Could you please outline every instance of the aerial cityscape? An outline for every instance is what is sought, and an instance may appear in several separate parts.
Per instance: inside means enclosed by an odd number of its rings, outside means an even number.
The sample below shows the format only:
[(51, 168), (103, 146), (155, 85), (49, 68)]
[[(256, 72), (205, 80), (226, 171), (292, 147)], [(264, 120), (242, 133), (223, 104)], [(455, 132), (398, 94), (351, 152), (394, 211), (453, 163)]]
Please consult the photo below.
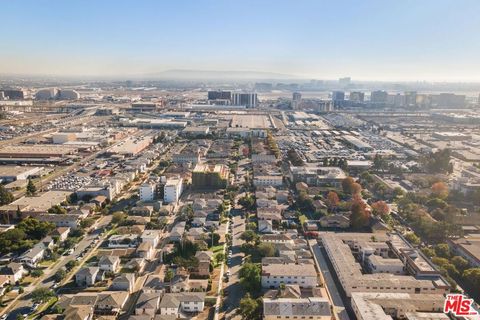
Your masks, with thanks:
[(186, 319), (211, 320), (309, 319), (324, 320), (407, 320), (480, 319), (480, 37), (479, 1), (410, 1), (257, 1), (44, 1), (22, 0), (5, 3), (0, 28), (6, 32), (0, 45), (0, 320), (163, 320)]

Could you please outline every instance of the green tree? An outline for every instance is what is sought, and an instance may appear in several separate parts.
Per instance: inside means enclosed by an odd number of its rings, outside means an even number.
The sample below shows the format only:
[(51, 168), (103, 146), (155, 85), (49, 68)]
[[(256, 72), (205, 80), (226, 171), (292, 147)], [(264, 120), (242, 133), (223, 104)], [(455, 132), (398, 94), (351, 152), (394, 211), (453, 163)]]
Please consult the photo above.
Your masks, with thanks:
[(124, 220), (125, 222), (126, 217), (127, 217), (125, 213), (121, 211), (117, 211), (112, 214), (112, 223), (115, 224), (121, 224)]
[(0, 183), (0, 205), (5, 205), (10, 203), (14, 200), (14, 196), (2, 185)]
[(419, 237), (414, 234), (416, 233), (410, 232), (406, 234), (405, 237), (411, 244), (416, 245), (420, 244), (421, 241)]
[(225, 259), (225, 254), (221, 252), (219, 253), (217, 253), (215, 257), (216, 261), (219, 263), (223, 262)]
[(271, 257), (275, 256), (275, 248), (272, 243), (261, 242), (257, 247), (258, 252), (261, 257)]
[(240, 239), (249, 243), (252, 242), (257, 242), (259, 238), (259, 236), (252, 230), (246, 230), (240, 235)]
[(28, 181), (26, 189), (26, 193), (28, 196), (32, 196), (36, 194), (37, 190), (37, 189), (32, 180), (30, 179), (28, 179)]
[(75, 260), (71, 260), (67, 262), (65, 266), (68, 271), (71, 271), (74, 267), (78, 265), (78, 262)]
[(30, 275), (35, 278), (37, 278), (43, 275), (45, 273), (40, 269), (35, 269), (31, 271), (30, 270)]
[(435, 252), (438, 257), (446, 258), (446, 259), (450, 258), (450, 250), (448, 245), (444, 243), (440, 243), (442, 244), (437, 244), (434, 248)]
[(39, 240), (46, 236), (48, 234), (55, 229), (55, 224), (47, 222), (42, 222), (32, 217), (28, 217), (17, 224), (17, 228), (23, 230), (28, 237)]
[(53, 291), (47, 288), (43, 287), (39, 287), (31, 292), (30, 297), (33, 303), (39, 303), (39, 304), (47, 302), (50, 298), (54, 297), (55, 295)]
[(59, 205), (54, 205), (56, 206), (52, 206), (48, 211), (48, 213), (57, 214), (66, 214), (67, 212), (67, 210), (63, 207)]
[(463, 272), (463, 277), (469, 284), (472, 288), (476, 288), (478, 291), (478, 289), (480, 286), (480, 268), (471, 268), (469, 269), (468, 269)]
[(66, 275), (66, 271), (63, 269), (59, 269), (54, 275), (53, 277), (56, 282), (59, 282), (63, 280), (64, 278), (65, 280)]
[(93, 218), (85, 218), (87, 219), (83, 219), (80, 223), (80, 226), (83, 228), (88, 228), (92, 226), (95, 222), (96, 220)]
[(260, 293), (261, 287), (261, 269), (259, 265), (251, 263), (245, 263), (240, 270), (239, 274), (240, 278), (240, 284), (244, 287), (246, 291), (252, 294), (256, 294)]
[(451, 259), (451, 262), (461, 273), (469, 267), (469, 263), (467, 260), (460, 256), (455, 256)]
[(262, 318), (261, 303), (258, 299), (253, 299), (249, 293), (247, 293), (240, 301), (238, 310), (238, 314), (240, 315), (243, 320), (259, 320)]
[(173, 279), (174, 275), (173, 271), (170, 269), (168, 269), (165, 274), (164, 281), (165, 282), (169, 282)]
[(431, 258), (435, 256), (435, 252), (434, 249), (426, 247), (425, 247), (421, 249), (422, 253), (424, 253), (427, 257)]
[(254, 197), (250, 195), (247, 195), (242, 197), (238, 200), (238, 204), (242, 206), (245, 210), (253, 210), (255, 207), (255, 199)]

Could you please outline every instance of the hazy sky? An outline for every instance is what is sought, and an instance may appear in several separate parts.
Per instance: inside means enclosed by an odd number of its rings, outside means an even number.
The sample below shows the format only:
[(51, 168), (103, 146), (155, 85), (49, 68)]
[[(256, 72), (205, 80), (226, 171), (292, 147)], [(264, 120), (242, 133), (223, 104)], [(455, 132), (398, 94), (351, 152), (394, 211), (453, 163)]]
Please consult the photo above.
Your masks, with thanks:
[(480, 80), (480, 0), (474, 0), (284, 0), (189, 0), (152, 1), (90, 0), (2, 0), (0, 51), (0, 73), (76, 75), (127, 75), (159, 72), (168, 69), (239, 70), (276, 72), (322, 79), (350, 76), (356, 79), (401, 80)]

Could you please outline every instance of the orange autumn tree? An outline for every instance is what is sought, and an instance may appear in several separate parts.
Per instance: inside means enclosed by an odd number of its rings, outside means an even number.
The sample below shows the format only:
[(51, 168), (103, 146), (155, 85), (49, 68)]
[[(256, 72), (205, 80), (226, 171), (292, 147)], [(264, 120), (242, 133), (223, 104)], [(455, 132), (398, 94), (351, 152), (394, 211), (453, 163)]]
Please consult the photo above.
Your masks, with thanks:
[(340, 200), (336, 192), (332, 191), (330, 191), (327, 195), (326, 203), (330, 210), (332, 211), (337, 207)]
[(390, 212), (390, 208), (386, 202), (384, 201), (377, 201), (371, 205), (372, 209), (372, 213), (379, 216), (384, 217), (388, 216), (388, 215)]
[(365, 202), (361, 200), (361, 199), (357, 197), (352, 201), (351, 206), (351, 217), (350, 215), (351, 226), (354, 228), (360, 228), (364, 227), (368, 225), (370, 221), (370, 212), (367, 210)]
[(449, 191), (448, 186), (443, 182), (437, 182), (433, 184), (431, 188), (432, 194), (441, 199), (445, 199), (448, 197)]

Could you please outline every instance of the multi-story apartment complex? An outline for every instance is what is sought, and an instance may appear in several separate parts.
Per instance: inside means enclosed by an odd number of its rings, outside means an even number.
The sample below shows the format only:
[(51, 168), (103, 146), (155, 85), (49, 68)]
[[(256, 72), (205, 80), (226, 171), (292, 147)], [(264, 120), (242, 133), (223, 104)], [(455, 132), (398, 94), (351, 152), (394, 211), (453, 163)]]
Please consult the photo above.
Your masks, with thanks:
[(167, 203), (177, 203), (183, 191), (183, 180), (179, 178), (175, 178), (177, 179), (168, 179), (164, 187), (164, 202)]
[[(271, 264), (262, 266), (261, 282), (263, 288), (278, 288), (282, 284), (286, 285), (289, 284), (297, 285), (303, 288), (311, 288), (316, 287), (318, 283), (316, 270), (313, 264), (306, 264), (300, 265), (293, 263), (288, 264)], [(301, 270), (301, 273), (298, 271)]]

